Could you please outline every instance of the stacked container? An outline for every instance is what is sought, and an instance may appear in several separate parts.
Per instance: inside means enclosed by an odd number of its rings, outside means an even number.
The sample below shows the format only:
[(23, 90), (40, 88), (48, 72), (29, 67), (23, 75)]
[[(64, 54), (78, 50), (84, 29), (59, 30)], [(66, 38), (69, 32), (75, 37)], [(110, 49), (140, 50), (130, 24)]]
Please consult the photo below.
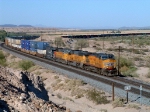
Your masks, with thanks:
[(30, 41), (28, 40), (21, 40), (21, 48), (26, 50), (30, 50)]
[(29, 40), (25, 40), (25, 51), (26, 53), (30, 53), (30, 41)]
[(8, 38), (5, 38), (5, 45), (8, 45)]
[(24, 49), (25, 49), (25, 41), (27, 40), (21, 40), (21, 48)]
[(37, 42), (35, 41), (30, 41), (30, 54), (35, 55), (36, 55), (37, 49)]
[(48, 42), (45, 42), (37, 41), (37, 54), (36, 55), (40, 57), (44, 57), (46, 54), (46, 49), (49, 45)]
[(46, 50), (46, 46), (47, 48), (49, 46), (48, 42), (46, 42), (38, 41), (37, 44), (37, 49), (44, 50)]

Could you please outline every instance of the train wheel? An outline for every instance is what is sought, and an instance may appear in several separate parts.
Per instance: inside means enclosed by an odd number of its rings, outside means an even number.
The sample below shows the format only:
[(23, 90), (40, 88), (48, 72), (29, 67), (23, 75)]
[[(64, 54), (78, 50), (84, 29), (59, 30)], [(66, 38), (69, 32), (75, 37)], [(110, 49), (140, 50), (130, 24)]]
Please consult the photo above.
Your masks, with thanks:
[(101, 75), (102, 74), (102, 70), (100, 68), (99, 70), (98, 68), (97, 73)]

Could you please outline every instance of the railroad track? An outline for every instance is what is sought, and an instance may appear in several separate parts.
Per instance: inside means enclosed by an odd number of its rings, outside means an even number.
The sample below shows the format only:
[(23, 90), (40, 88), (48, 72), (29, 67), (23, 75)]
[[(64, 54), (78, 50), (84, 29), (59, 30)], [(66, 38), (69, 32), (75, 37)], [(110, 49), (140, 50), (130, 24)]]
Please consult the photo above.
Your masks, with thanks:
[(81, 68), (77, 68), (70, 66), (60, 63), (49, 60), (42, 58), (36, 57), (29, 54), (24, 53), (20, 51), (15, 50), (8, 47), (3, 44), (1, 44), (2, 47), (13, 52), (15, 52), (21, 55), (37, 60), (45, 63), (65, 70), (68, 71), (84, 76), (97, 81), (100, 82), (110, 85), (114, 84), (115, 86), (115, 87), (119, 88), (123, 90), (125, 85), (129, 85), (133, 88), (129, 91), (135, 94), (140, 94), (139, 87), (141, 84), (143, 87), (142, 96), (147, 97), (145, 98), (150, 98), (150, 84), (146, 84), (143, 82), (139, 82), (132, 80), (127, 79), (122, 77), (108, 77), (99, 75), (95, 73), (80, 69)]

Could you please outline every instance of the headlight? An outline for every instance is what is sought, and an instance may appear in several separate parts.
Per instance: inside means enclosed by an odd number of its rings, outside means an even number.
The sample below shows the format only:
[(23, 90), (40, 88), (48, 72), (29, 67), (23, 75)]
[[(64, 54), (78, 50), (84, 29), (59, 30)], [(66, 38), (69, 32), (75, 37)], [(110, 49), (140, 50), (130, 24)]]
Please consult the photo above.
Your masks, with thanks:
[(105, 66), (114, 66), (114, 63), (106, 62), (108, 63), (104, 63)]

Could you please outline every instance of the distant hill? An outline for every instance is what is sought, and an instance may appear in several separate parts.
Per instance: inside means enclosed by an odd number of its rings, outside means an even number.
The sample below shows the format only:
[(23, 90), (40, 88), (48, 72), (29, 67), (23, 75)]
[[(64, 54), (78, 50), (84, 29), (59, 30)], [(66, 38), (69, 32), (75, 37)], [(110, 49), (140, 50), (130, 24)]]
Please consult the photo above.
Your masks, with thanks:
[(150, 26), (146, 26), (148, 27), (121, 27), (118, 29), (123, 30), (137, 30), (135, 29), (143, 30), (150, 29)]
[(32, 27), (34, 26), (28, 25), (20, 25), (8, 24), (3, 24), (5, 25), (0, 25), (0, 27)]

